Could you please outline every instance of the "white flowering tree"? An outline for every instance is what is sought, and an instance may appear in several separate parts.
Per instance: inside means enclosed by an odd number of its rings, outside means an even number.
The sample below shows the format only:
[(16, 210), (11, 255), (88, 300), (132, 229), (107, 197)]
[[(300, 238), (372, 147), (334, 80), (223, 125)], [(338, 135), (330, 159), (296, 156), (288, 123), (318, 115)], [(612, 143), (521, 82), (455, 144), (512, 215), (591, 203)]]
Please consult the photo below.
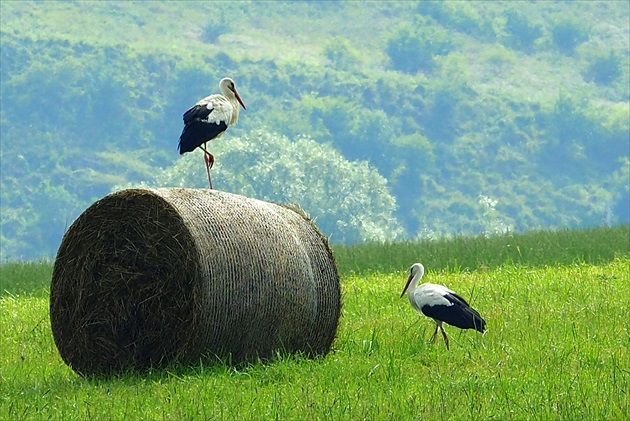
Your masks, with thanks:
[[(259, 130), (248, 135), (240, 137), (226, 136), (209, 144), (211, 151), (216, 155), (216, 162), (211, 174), (216, 189), (268, 201), (298, 205), (314, 218), (319, 228), (335, 243), (353, 243), (363, 241), (388, 241), (402, 238), (403, 231), (395, 216), (396, 202), (388, 187), (387, 180), (364, 161), (348, 161), (330, 145), (318, 143), (311, 139), (303, 137), (293, 140), (281, 135)], [(195, 151), (178, 159), (173, 166), (157, 171), (154, 179), (140, 184), (149, 187), (208, 187), (202, 152)]]

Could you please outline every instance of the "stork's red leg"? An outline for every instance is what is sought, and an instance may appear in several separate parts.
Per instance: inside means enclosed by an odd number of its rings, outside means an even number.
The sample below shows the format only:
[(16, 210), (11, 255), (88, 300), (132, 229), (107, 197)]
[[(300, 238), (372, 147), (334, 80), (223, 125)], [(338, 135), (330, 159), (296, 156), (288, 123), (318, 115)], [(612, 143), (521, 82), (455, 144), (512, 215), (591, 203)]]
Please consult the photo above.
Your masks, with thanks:
[(212, 168), (215, 161), (214, 155), (206, 151), (205, 156), (205, 158), (206, 162), (210, 169), (211, 168)]
[(204, 152), (205, 156), (204, 157), (209, 168), (212, 168), (215, 161), (214, 155), (207, 151), (205, 144), (201, 145), (201, 147)]
[(204, 157), (207, 173), (209, 184), (210, 189), (213, 189), (213, 187), (210, 174), (210, 170), (212, 167), (214, 163), (214, 156), (206, 150), (205, 144), (200, 146), (202, 147), (201, 148), (204, 152)]
[(439, 326), (442, 333), (443, 337), (444, 338), (447, 350), (450, 350), (448, 337), (447, 336), (442, 326), (441, 325)]
[(436, 327), (432, 337), (430, 341), (432, 343), (434, 343), (438, 332), (438, 326), (436, 323)]
[(209, 188), (212, 189), (213, 189), (213, 187), (210, 174), (210, 167), (207, 161), (206, 162), (206, 167), (207, 173), (209, 184)]

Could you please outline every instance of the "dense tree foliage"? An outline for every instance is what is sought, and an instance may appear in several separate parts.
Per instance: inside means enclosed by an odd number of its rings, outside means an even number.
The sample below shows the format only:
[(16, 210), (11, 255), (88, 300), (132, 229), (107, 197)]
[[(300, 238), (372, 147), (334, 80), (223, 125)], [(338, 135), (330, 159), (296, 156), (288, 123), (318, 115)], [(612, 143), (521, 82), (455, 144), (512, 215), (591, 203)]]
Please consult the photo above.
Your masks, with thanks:
[(560, 51), (566, 54), (573, 54), (577, 46), (587, 40), (589, 29), (583, 22), (573, 19), (564, 17), (560, 17), (556, 22), (554, 22), (551, 28), (552, 39), (554, 43)]
[(431, 71), (435, 65), (435, 57), (448, 54), (454, 48), (452, 39), (448, 31), (438, 26), (434, 26), (428, 25), (428, 20), (420, 17), (412, 23), (401, 24), (396, 30), (392, 37), (388, 41), (386, 51), (392, 63), (394, 69), (406, 72), (413, 73), (420, 71)]
[(608, 54), (599, 55), (593, 59), (588, 68), (587, 73), (587, 77), (594, 81), (596, 83), (602, 85), (608, 85), (620, 77), (622, 73), (622, 65), (621, 60), (612, 49)]
[(200, 97), (216, 91), (216, 83), (225, 74), (234, 77), (247, 106), (237, 126), (211, 145), (218, 157), (215, 173), (218, 188), (270, 200), (299, 202), (335, 242), (349, 242), (539, 228), (629, 223), (629, 39), (630, 5), (626, 2), (320, 2), (213, 2), (205, 3), (163, 2), (146, 5), (136, 2), (1, 2), (0, 94), (1, 258), (28, 258), (53, 255), (65, 229), (87, 206), (119, 185), (204, 185), (205, 176), (201, 157), (179, 157), (176, 150), (183, 112)]
[[(316, 222), (322, 231), (331, 235), (331, 241), (346, 244), (365, 240), (372, 241), (390, 241), (402, 237), (402, 230), (393, 215), (396, 210), (396, 200), (389, 192), (386, 180), (365, 162), (349, 162), (330, 145), (318, 143), (311, 139), (302, 137), (292, 140), (284, 136), (257, 130), (244, 136), (230, 139), (228, 143), (218, 141), (213, 150), (218, 161), (211, 172), (215, 188), (273, 202), (294, 204), (305, 210)], [(115, 186), (115, 190), (126, 187), (207, 187), (207, 179), (202, 154), (189, 154), (164, 170), (156, 170), (152, 178), (137, 185)]]
[(505, 14), (506, 21), (505, 25), (505, 29), (508, 34), (508, 41), (510, 46), (527, 51), (531, 51), (535, 41), (541, 37), (543, 33), (542, 29), (542, 25), (534, 21), (526, 14), (515, 9), (510, 9)]

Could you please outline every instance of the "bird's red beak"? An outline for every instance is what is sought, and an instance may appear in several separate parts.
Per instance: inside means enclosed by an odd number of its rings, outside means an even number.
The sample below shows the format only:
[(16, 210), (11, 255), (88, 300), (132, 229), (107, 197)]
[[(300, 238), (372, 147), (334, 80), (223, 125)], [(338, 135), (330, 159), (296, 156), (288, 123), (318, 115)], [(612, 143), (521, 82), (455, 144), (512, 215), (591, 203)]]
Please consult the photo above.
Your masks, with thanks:
[(242, 107), (246, 110), (246, 106), (244, 104), (237, 91), (235, 90), (234, 89), (234, 93), (236, 97), (236, 98)]
[(402, 292), (400, 298), (402, 298), (407, 290), (413, 278), (413, 275), (410, 275)]

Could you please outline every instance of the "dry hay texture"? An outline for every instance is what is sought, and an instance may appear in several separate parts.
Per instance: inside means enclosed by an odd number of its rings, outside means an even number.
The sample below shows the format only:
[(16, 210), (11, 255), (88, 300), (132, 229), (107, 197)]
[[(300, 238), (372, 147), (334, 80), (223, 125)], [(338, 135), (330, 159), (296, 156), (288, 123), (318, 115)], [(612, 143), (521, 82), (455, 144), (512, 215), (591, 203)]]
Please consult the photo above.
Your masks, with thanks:
[(62, 241), (55, 262), (51, 286), (50, 313), (53, 336), (63, 360), (81, 375), (103, 375), (162, 366), (175, 362), (187, 363), (210, 358), (220, 358), (234, 363), (273, 357), (277, 353), (302, 353), (314, 357), (328, 354), (335, 337), (341, 309), (339, 278), (335, 261), (327, 240), (312, 221), (298, 209), (214, 190), (165, 188), (124, 190), (107, 196), (91, 205), (69, 228)]

